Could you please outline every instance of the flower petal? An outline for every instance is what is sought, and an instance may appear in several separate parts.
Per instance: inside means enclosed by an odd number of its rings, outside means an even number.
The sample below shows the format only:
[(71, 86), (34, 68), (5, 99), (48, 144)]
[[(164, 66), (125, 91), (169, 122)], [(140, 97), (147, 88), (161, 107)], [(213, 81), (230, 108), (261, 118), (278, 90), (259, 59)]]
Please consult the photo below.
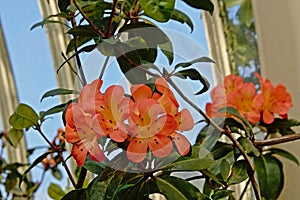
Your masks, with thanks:
[(80, 138), (78, 134), (77, 130), (71, 127), (67, 124), (66, 126), (65, 135), (66, 141), (70, 143), (75, 143), (79, 141), (80, 139)]
[(86, 159), (87, 152), (88, 152), (86, 148), (82, 142), (80, 142), (74, 145), (73, 146), (72, 151), (72, 155), (76, 161), (76, 162), (79, 167), (83, 166), (84, 163)]
[(194, 122), (193, 118), (190, 113), (189, 110), (185, 109), (182, 110), (182, 111), (177, 114), (177, 116), (175, 116), (176, 121), (178, 124), (179, 125), (178, 130), (181, 131), (186, 131), (191, 130), (194, 126)]
[(94, 140), (93, 142), (88, 145), (88, 151), (91, 159), (96, 161), (100, 162), (106, 159), (106, 158), (103, 152), (99, 147), (99, 143), (98, 145), (97, 140)]
[(271, 111), (265, 110), (263, 112), (263, 122), (267, 124), (269, 124), (273, 123), (274, 119), (274, 117), (273, 113), (269, 112)]
[(185, 136), (179, 133), (175, 132), (171, 135), (171, 137), (176, 146), (179, 153), (183, 156), (188, 154), (191, 148), (190, 142), (189, 142)]
[(137, 163), (142, 162), (145, 158), (148, 146), (147, 142), (148, 141), (136, 138), (132, 140), (128, 146), (127, 151), (127, 155), (128, 159), (132, 161), (133, 162)]
[(171, 153), (173, 146), (171, 140), (167, 136), (161, 135), (156, 135), (158, 136), (153, 136), (153, 137), (148, 139), (147, 141), (148, 141), (149, 148), (155, 157), (163, 158), (167, 156)]

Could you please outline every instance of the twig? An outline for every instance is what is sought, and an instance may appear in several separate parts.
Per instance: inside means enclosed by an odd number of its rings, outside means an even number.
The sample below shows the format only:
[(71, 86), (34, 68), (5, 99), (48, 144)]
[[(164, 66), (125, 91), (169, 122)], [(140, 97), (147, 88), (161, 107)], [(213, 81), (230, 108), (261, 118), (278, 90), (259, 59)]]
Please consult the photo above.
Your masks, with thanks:
[(58, 154), (61, 160), (62, 160), (62, 164), (66, 171), (68, 176), (69, 177), (72, 184), (74, 188), (77, 188), (77, 185), (74, 178), (73, 177), (73, 176), (67, 164), (66, 163), (62, 154), (62, 152), (58, 152)]
[(246, 184), (240, 196), (239, 200), (242, 200), (247, 191), (249, 185), (251, 181), (250, 179), (249, 179)]
[(99, 79), (102, 79), (106, 68), (109, 60), (110, 56), (107, 56), (105, 60), (102, 68), (99, 76)]
[(50, 141), (45, 135), (41, 129), (41, 128), (39, 124), (37, 124), (35, 128), (35, 130), (37, 130), (43, 138), (50, 146), (53, 151), (56, 151), (57, 150), (56, 146), (52, 145), (54, 144), (50, 142)]
[(271, 145), (280, 144), (293, 141), (298, 140), (300, 139), (300, 133), (295, 133), (297, 134), (293, 134), (280, 137), (276, 138), (269, 139), (265, 140), (256, 140), (252, 143), (257, 147), (269, 146)]
[(82, 188), (85, 180), (85, 178), (87, 174), (87, 169), (83, 167), (82, 166), (79, 177), (77, 182), (76, 189)]
[(112, 12), (111, 12), (108, 24), (107, 33), (107, 37), (110, 37), (111, 35), (111, 31), (110, 31), (112, 24), (113, 19), (115, 15), (117, 3), (118, 3), (118, 0), (113, 0), (113, 5)]

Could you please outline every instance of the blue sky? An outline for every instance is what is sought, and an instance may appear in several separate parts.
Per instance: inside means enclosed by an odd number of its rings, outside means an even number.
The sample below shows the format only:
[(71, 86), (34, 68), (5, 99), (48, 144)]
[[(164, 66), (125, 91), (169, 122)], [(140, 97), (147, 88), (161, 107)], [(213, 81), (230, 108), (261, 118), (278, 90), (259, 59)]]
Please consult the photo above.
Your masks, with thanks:
[[(33, 24), (42, 20), (37, 1), (4, 0), (0, 0), (0, 17), (12, 65), (18, 92), (20, 102), (22, 102), (30, 105), (37, 111), (46, 110), (50, 107), (58, 103), (58, 98), (53, 98), (47, 99), (40, 103), (40, 99), (43, 93), (49, 90), (57, 87), (55, 77), (55, 73), (49, 47), (48, 41), (45, 33), (45, 29), (39, 28), (30, 31), (30, 28)], [(195, 27), (202, 27), (197, 29), (191, 34), (188, 26), (173, 22), (166, 27), (170, 28), (179, 27), (179, 31), (196, 40), (198, 44), (207, 50), (205, 35), (202, 23), (200, 19), (200, 14), (198, 10), (189, 10), (189, 14), (193, 19)], [(45, 132), (51, 140), (56, 133), (57, 128), (63, 126), (58, 115), (51, 120), (48, 120), (45, 124)], [(30, 131), (26, 133), (28, 148), (30, 148), (44, 144), (44, 142), (35, 131)], [(39, 191), (37, 195), (37, 199), (46, 199), (46, 190), (49, 180)], [(39, 173), (42, 171), (37, 169), (33, 178), (35, 180), (39, 180)], [(184, 47), (188, 53), (194, 50), (188, 47)], [(41, 154), (41, 152), (37, 152), (32, 158)], [(185, 6), (183, 3), (178, 6)]]

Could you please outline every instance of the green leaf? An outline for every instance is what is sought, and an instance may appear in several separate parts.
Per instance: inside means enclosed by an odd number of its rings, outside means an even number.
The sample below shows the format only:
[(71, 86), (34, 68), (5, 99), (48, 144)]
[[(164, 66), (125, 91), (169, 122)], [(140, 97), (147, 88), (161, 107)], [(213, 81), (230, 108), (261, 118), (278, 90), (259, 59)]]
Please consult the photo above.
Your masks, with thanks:
[(19, 130), (14, 128), (11, 128), (9, 131), (7, 136), (5, 137), (12, 146), (16, 148), (20, 141), (23, 137), (24, 133), (23, 134), (23, 130)]
[(271, 155), (267, 154), (268, 155), (262, 155), (259, 157), (255, 157), (254, 160), (255, 167), (257, 174), (259, 185), (261, 192), (261, 196), (269, 200), (273, 200), (277, 199), (283, 189), (284, 179), (282, 164), (279, 160)]
[(105, 197), (106, 199), (110, 199), (114, 200), (118, 192), (119, 188), (120, 186), (121, 188), (121, 183), (123, 179), (123, 174), (121, 173), (116, 173), (109, 181), (106, 191)]
[(235, 117), (236, 117), (242, 121), (246, 126), (247, 127), (245, 131), (246, 131), (247, 136), (251, 136), (253, 134), (252, 127), (252, 126), (247, 119), (240, 115), (240, 114), (237, 109), (229, 106), (225, 106), (227, 107), (223, 107), (218, 110), (219, 112), (223, 113), (227, 113), (234, 116)]
[(217, 142), (215, 146), (212, 150), (212, 154), (213, 154), (215, 160), (220, 159), (225, 156), (233, 150), (233, 146), (229, 144), (220, 142)]
[(66, 108), (67, 104), (68, 105), (67, 103), (64, 103), (53, 107), (49, 109), (43, 113), (43, 117), (47, 116), (48, 115), (54, 114), (59, 112), (63, 112)]
[(103, 171), (105, 167), (101, 162), (97, 162), (89, 158), (88, 157), (84, 164), (84, 168), (85, 168), (94, 174), (101, 174)]
[(89, 37), (91, 38), (100, 37), (98, 32), (93, 28), (89, 25), (80, 25), (75, 27), (74, 27), (70, 29), (69, 29), (67, 33), (75, 36), (80, 36)]
[(54, 177), (58, 180), (62, 180), (62, 178), (63, 176), (61, 171), (57, 168), (53, 168), (52, 167), (51, 172), (53, 176)]
[(159, 22), (166, 22), (171, 18), (175, 5), (175, 0), (140, 0), (139, 2), (146, 15), (151, 18), (154, 19)]
[(37, 125), (39, 119), (37, 113), (29, 106), (25, 104), (19, 104), (14, 113), (10, 116), (9, 121), (10, 125), (16, 129), (20, 130), (21, 129), (26, 128), (26, 129), (31, 127)]
[(251, 0), (244, 0), (244, 1), (241, 5), (240, 9), (238, 13), (238, 15), (240, 22), (244, 24), (248, 27), (250, 27), (253, 21), (253, 17), (252, 6)]
[[(128, 39), (139, 36), (139, 37), (143, 38), (151, 52), (150, 53), (156, 58), (157, 51), (157, 47), (159, 47), (167, 58), (170, 65), (173, 61), (174, 57), (173, 47), (171, 41), (167, 35), (159, 28), (151, 24), (143, 23), (144, 22), (140, 22), (136, 23), (132, 23), (128, 25), (124, 26), (120, 29), (120, 33), (123, 32), (127, 32), (128, 34)], [(151, 60), (141, 58), (150, 62), (151, 62)]]
[(230, 173), (230, 164), (225, 160), (227, 159), (223, 159), (221, 162), (220, 166), (220, 170), (222, 178), (225, 180), (227, 180), (228, 177)]
[(239, 136), (238, 141), (244, 149), (246, 152), (247, 153), (253, 153), (256, 157), (260, 155), (260, 152), (259, 151), (254, 145), (249, 138), (241, 137), (240, 138)]
[(115, 52), (117, 56), (117, 60), (120, 68), (121, 70), (128, 80), (130, 82), (133, 84), (144, 83), (147, 81), (146, 72), (143, 70), (139, 68), (141, 64), (141, 59), (138, 53), (134, 50), (128, 45), (124, 43), (118, 43), (115, 47)]
[(37, 23), (33, 25), (31, 25), (33, 26), (29, 29), (32, 30), (40, 26), (42, 27), (47, 24), (52, 23), (56, 23), (61, 24), (69, 28), (69, 26), (61, 20), (51, 20), (51, 18), (58, 18), (56, 17), (63, 18), (65, 21), (65, 19), (69, 19), (69, 16), (65, 13), (61, 12), (63, 13), (59, 13), (57, 14), (51, 15), (45, 18), (40, 22)]
[(185, 68), (190, 66), (196, 63), (200, 63), (198, 62), (202, 63), (204, 62), (215, 63), (215, 61), (210, 58), (206, 57), (200, 57), (202, 58), (198, 58), (193, 60), (189, 62), (185, 62), (176, 64), (175, 69), (180, 68), (178, 67), (182, 67)]
[(48, 195), (53, 199), (58, 200), (62, 198), (65, 194), (65, 193), (61, 187), (60, 186), (60, 185), (54, 183), (50, 183), (49, 187), (48, 188)]
[(182, 0), (190, 6), (194, 8), (205, 10), (210, 12), (211, 16), (212, 15), (214, 8), (214, 6), (210, 0)]
[(173, 13), (172, 14), (171, 19), (172, 19), (179, 22), (183, 24), (185, 23), (191, 28), (191, 32), (193, 32), (194, 28), (193, 22), (192, 21), (189, 17), (189, 16), (185, 14), (186, 13), (179, 11), (181, 10), (174, 9)]
[(70, 41), (67, 46), (66, 50), (66, 54), (68, 54), (76, 49), (75, 48), (75, 47), (79, 48), (80, 47), (88, 42), (94, 38), (88, 37), (77, 37), (76, 40), (77, 38), (76, 42), (76, 46), (75, 46), (75, 42), (74, 38), (70, 40)]
[(16, 185), (17, 183), (17, 178), (14, 173), (9, 173), (6, 178), (5, 183), (5, 189), (8, 194)]
[(72, 90), (60, 88), (56, 88), (58, 89), (54, 89), (49, 91), (44, 94), (43, 95), (40, 101), (42, 102), (42, 100), (49, 97), (53, 97), (59, 95), (75, 94), (79, 94), (80, 92), (76, 90)]
[(166, 166), (163, 169), (167, 171), (196, 171), (206, 169), (211, 166), (215, 164), (215, 161), (211, 158), (208, 155), (207, 157), (201, 158), (190, 158), (177, 161)]
[(200, 74), (197, 70), (193, 69), (189, 69), (185, 70), (182, 70), (178, 72), (175, 73), (174, 76), (178, 76), (177, 77), (186, 79), (189, 78), (192, 80), (196, 80), (200, 81), (200, 82), (203, 86), (201, 90), (196, 93), (195, 95), (197, 95), (201, 94), (205, 92), (209, 89), (210, 85), (207, 79)]
[(200, 199), (200, 195), (201, 195), (200, 191), (193, 185), (187, 181), (183, 179), (166, 175), (164, 175), (160, 177), (155, 177), (155, 181), (160, 191), (160, 193), (164, 195), (167, 199), (174, 200), (195, 200)]
[(224, 0), (224, 1), (226, 8), (230, 8), (235, 6), (238, 5), (242, 4), (245, 0)]
[(229, 175), (228, 183), (231, 184), (237, 184), (247, 179), (248, 178), (248, 174), (247, 172), (248, 166), (245, 160), (241, 160), (237, 161), (233, 164), (230, 176)]
[(235, 191), (227, 190), (217, 189), (216, 191), (215, 189), (213, 196), (212, 194), (212, 199), (215, 200), (223, 199), (223, 198), (227, 197), (233, 193)]
[(107, 182), (103, 181), (99, 181), (99, 176), (97, 176), (97, 177), (93, 179), (93, 181), (89, 184), (87, 189), (88, 199), (91, 200), (105, 200), (105, 194), (108, 184), (107, 186)]
[(70, 0), (58, 0), (58, 6), (61, 12), (66, 12), (68, 7), (70, 4)]
[(292, 161), (298, 165), (300, 165), (299, 161), (294, 155), (289, 152), (282, 149), (274, 148), (270, 148), (272, 149), (267, 149), (267, 152), (271, 152), (268, 154), (275, 154), (283, 157)]
[(87, 193), (87, 189), (86, 188), (83, 188), (74, 190), (71, 191), (61, 198), (61, 200), (88, 200), (89, 198)]

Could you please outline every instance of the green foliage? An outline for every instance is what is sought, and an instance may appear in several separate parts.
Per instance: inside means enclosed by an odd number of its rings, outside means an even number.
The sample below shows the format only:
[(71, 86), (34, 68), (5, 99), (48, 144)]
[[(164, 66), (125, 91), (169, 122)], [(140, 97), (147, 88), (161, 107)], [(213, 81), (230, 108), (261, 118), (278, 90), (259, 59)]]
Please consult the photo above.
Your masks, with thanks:
[(59, 95), (77, 94), (79, 94), (79, 92), (75, 90), (64, 89), (62, 88), (56, 88), (58, 89), (54, 89), (49, 91), (44, 94), (43, 95), (40, 101), (41, 101), (42, 103), (43, 99), (50, 97), (53, 97)]
[(14, 147), (18, 147), (17, 146), (22, 138), (23, 138), (24, 132), (23, 134), (23, 130), (19, 130), (14, 128), (11, 128), (8, 133), (7, 137), (6, 138), (10, 144)]
[(202, 9), (210, 12), (210, 14), (212, 14), (214, 9), (214, 6), (210, 0), (182, 0), (190, 6), (198, 9)]
[(154, 19), (159, 22), (166, 22), (171, 18), (174, 8), (175, 4), (175, 0), (140, 0), (139, 2), (146, 15), (147, 16)]
[(39, 119), (37, 113), (29, 106), (25, 104), (19, 104), (14, 113), (10, 116), (9, 121), (10, 125), (16, 129), (19, 130), (26, 129), (31, 127), (37, 125)]
[(62, 198), (65, 194), (64, 190), (57, 184), (53, 183), (50, 183), (50, 186), (48, 188), (48, 195), (53, 199), (58, 200)]
[(262, 155), (259, 157), (254, 158), (254, 161), (256, 170), (258, 177), (259, 185), (261, 192), (262, 197), (272, 200), (273, 199), (277, 199), (283, 187), (283, 174), (282, 163), (276, 158), (271, 155), (267, 154), (268, 155)]

